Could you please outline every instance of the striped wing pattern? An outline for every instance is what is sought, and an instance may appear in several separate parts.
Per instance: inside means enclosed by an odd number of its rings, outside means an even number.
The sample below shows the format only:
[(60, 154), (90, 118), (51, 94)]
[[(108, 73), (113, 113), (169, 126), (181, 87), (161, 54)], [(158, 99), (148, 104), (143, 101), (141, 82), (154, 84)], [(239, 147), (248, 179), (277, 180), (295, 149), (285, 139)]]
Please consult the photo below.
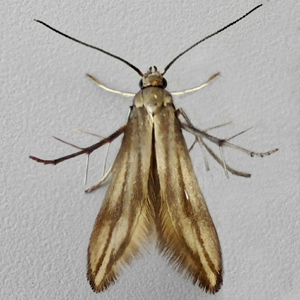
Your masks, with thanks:
[(203, 196), (197, 182), (187, 148), (181, 130), (181, 126), (171, 102), (161, 107), (155, 115), (151, 116), (144, 107), (138, 107), (134, 106), (129, 118), (121, 147), (114, 164), (112, 179), (101, 209), (97, 217), (91, 237), (88, 252), (88, 278), (94, 291), (98, 292), (104, 290), (115, 281), (123, 266), (130, 263), (133, 257), (139, 254), (141, 245), (147, 241), (148, 237), (156, 227), (157, 235), (157, 244), (160, 251), (169, 258), (170, 262), (180, 271), (190, 278), (202, 288), (211, 293), (217, 292), (222, 284), (222, 267), (220, 247), (218, 237)]
[(153, 227), (153, 218), (152, 205), (148, 195), (148, 180), (150, 167), (150, 163), (152, 139), (152, 124), (145, 109), (138, 109), (133, 106), (126, 128), (120, 150), (116, 158), (113, 168), (112, 179), (100, 211), (96, 219), (90, 241), (88, 252), (88, 272), (87, 276), (94, 291), (98, 292), (106, 289), (110, 284), (114, 282), (124, 265), (129, 264), (133, 257), (138, 255), (141, 246), (146, 240)]
[(155, 115), (154, 124), (154, 128), (156, 148), (156, 168), (160, 190), (156, 197), (155, 208), (156, 206), (156, 221), (158, 236), (158, 247), (180, 271), (192, 279), (194, 284), (198, 283), (200, 287), (211, 293), (215, 293), (219, 290), (222, 283), (222, 265), (220, 245), (216, 230), (194, 173), (191, 161), (185, 141), (182, 132), (180, 123), (176, 115), (172, 103), (164, 107), (163, 112)]

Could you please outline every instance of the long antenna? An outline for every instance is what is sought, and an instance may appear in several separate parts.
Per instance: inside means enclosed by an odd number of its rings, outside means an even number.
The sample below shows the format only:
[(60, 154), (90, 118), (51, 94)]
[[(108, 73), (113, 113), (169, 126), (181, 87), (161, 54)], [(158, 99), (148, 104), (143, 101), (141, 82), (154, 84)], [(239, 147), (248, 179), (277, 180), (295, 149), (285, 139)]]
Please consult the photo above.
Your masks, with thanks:
[(135, 66), (124, 59), (120, 57), (110, 53), (102, 49), (89, 44), (85, 43), (70, 36), (61, 32), (47, 24), (42, 21), (34, 19), (34, 21), (38, 22), (47, 27), (53, 31), (61, 35), (78, 43), (91, 48), (99, 51), (103, 53), (121, 61), (126, 64), (134, 70), (142, 77), (143, 77), (143, 73), (136, 67)]
[(221, 29), (209, 35), (197, 42), (175, 57), (164, 69), (161, 74), (164, 75), (173, 63), (177, 60), (183, 55), (199, 44), (210, 38), (219, 33), (225, 30), (238, 22), (249, 15), (250, 14), (257, 9), (262, 6), (262, 3), (251, 10), (241, 17), (231, 23), (227, 25)]

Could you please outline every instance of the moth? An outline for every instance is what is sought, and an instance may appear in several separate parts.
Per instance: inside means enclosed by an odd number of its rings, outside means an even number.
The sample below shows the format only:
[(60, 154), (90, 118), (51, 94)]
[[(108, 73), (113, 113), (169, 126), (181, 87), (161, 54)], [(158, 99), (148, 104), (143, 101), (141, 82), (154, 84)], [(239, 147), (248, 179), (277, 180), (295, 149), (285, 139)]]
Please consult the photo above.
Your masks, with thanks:
[[(222, 259), (219, 238), (194, 172), (188, 149), (181, 129), (183, 129), (193, 134), (203, 150), (206, 149), (218, 163), (222, 165), (225, 171), (239, 176), (250, 177), (250, 174), (238, 171), (228, 166), (223, 157), (223, 147), (230, 147), (240, 150), (252, 156), (262, 156), (273, 154), (277, 149), (262, 153), (256, 153), (230, 143), (228, 139), (220, 139), (208, 134), (207, 130), (202, 130), (195, 128), (182, 109), (175, 109), (172, 96), (195, 91), (209, 84), (218, 74), (213, 75), (208, 81), (193, 89), (171, 93), (166, 90), (167, 82), (164, 75), (173, 63), (184, 54), (205, 40), (217, 34), (238, 22), (260, 7), (259, 5), (246, 14), (223, 28), (199, 41), (178, 55), (160, 72), (153, 66), (144, 74), (136, 67), (125, 60), (104, 50), (82, 42), (71, 37), (38, 20), (35, 21), (72, 40), (116, 58), (129, 66), (141, 76), (140, 90), (134, 97), (126, 125), (121, 128), (108, 137), (91, 146), (69, 155), (53, 160), (46, 160), (31, 156), (33, 160), (46, 164), (56, 164), (82, 154), (90, 155), (93, 151), (123, 134), (122, 144), (110, 171), (111, 181), (101, 208), (94, 225), (88, 249), (88, 259), (87, 276), (92, 288), (96, 293), (105, 290), (117, 279), (123, 267), (131, 262), (134, 257), (138, 255), (150, 236), (156, 236), (158, 250), (169, 259), (176, 269), (184, 274), (207, 292), (216, 293), (222, 285)], [(108, 88), (92, 76), (88, 75), (94, 82), (104, 89), (127, 96), (134, 96), (130, 93), (125, 93)], [(205, 140), (216, 144), (220, 147), (221, 158), (208, 146)], [(87, 191), (93, 190), (101, 186), (101, 181)]]

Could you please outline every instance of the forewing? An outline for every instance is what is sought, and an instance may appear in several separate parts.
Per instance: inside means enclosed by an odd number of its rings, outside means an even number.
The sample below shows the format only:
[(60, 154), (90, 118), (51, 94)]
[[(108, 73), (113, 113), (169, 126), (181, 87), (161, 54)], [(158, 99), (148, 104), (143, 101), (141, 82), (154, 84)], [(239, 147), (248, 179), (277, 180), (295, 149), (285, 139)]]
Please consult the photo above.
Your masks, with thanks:
[(87, 276), (94, 291), (98, 292), (107, 288), (110, 284), (114, 282), (124, 265), (129, 264), (132, 258), (139, 253), (141, 244), (146, 240), (153, 228), (153, 214), (152, 205), (149, 200), (148, 191), (148, 184), (152, 145), (152, 132), (153, 126), (149, 115), (144, 108), (137, 108), (134, 106), (129, 117), (121, 146), (113, 167), (112, 175), (112, 179), (100, 211), (95, 222), (88, 250), (88, 272)]
[(180, 123), (175, 113), (173, 105), (169, 104), (154, 116), (154, 130), (156, 165), (157, 170), (153, 169), (155, 173), (151, 174), (157, 187), (150, 193), (155, 194), (156, 219), (158, 235), (158, 246), (161, 251), (168, 256), (170, 261), (174, 263), (178, 270), (183, 272), (202, 288), (212, 293), (218, 291), (222, 283), (222, 266), (220, 246), (216, 230), (194, 173), (191, 161), (181, 129)]

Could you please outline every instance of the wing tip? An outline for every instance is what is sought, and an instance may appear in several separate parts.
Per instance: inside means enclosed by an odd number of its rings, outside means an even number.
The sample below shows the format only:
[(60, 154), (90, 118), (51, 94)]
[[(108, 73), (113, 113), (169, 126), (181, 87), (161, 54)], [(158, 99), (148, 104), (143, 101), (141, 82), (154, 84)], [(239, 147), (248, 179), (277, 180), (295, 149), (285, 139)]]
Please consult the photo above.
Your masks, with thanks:
[(96, 284), (96, 277), (90, 267), (88, 267), (87, 276), (87, 280), (88, 280), (93, 291), (97, 293), (105, 291), (108, 287), (115, 283), (115, 282), (117, 279), (117, 275), (114, 273), (104, 277), (100, 283)]
[(216, 283), (212, 285), (213, 284), (208, 283), (204, 283), (203, 281), (198, 284), (200, 288), (204, 290), (206, 293), (213, 294), (217, 293), (220, 290), (223, 283), (222, 273), (216, 279)]
[(160, 253), (165, 257), (166, 257), (169, 263), (177, 272), (182, 274), (184, 278), (191, 281), (193, 285), (197, 285), (207, 293), (211, 294), (215, 294), (221, 289), (223, 282), (223, 271), (222, 264), (209, 275), (205, 273), (205, 271), (196, 267), (195, 261), (192, 263), (188, 263), (187, 257), (183, 255), (178, 255), (178, 253), (174, 253), (174, 250), (167, 247), (162, 241), (158, 241), (157, 247)]
[(215, 275), (214, 280), (210, 280), (208, 277), (203, 274), (195, 273), (190, 270), (184, 269), (179, 269), (179, 272), (184, 272), (184, 277), (188, 278), (186, 279), (191, 279), (193, 284), (197, 285), (207, 293), (211, 294), (215, 294), (216, 293), (221, 289), (223, 282), (222, 270), (216, 274)]

